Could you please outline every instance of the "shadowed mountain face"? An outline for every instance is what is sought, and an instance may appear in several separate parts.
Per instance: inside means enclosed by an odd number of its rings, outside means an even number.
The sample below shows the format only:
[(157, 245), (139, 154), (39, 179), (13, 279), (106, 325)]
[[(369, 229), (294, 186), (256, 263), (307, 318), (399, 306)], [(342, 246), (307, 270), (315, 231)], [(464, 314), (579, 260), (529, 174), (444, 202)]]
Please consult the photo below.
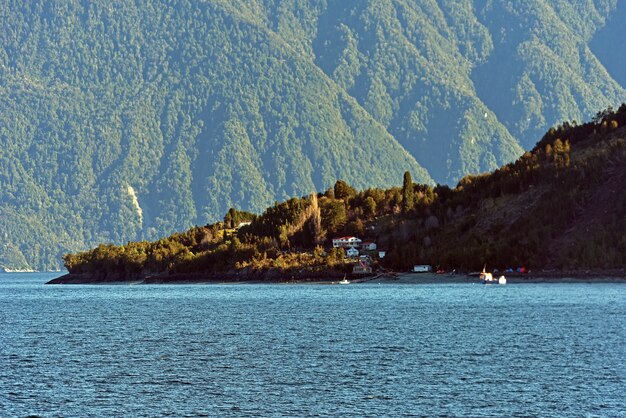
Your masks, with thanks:
[(621, 71), (624, 7), (611, 0), (572, 5), (566, 1), (499, 2), (382, 0), (374, 2), (339, 0), (277, 1), (67, 1), (61, 3), (6, 1), (0, 7), (0, 144), (0, 265), (43, 269), (59, 267), (61, 253), (87, 248), (99, 242), (117, 242), (156, 237), (218, 219), (232, 206), (259, 212), (276, 200), (326, 189), (340, 178), (359, 188), (398, 185), (405, 170), (411, 171), (416, 182), (454, 183), (465, 174), (492, 170), (530, 148), (548, 127), (563, 120), (587, 120), (599, 110), (626, 100)]

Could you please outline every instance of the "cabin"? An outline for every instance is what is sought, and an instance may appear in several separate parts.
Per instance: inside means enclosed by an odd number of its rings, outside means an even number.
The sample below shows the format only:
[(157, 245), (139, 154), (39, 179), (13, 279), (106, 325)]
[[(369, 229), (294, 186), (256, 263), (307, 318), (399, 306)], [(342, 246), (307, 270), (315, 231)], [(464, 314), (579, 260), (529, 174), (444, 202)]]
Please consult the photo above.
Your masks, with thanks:
[(377, 246), (376, 243), (372, 242), (363, 242), (360, 247), (363, 250), (369, 251), (376, 250)]
[(386, 255), (386, 251), (382, 250), (381, 249), (378, 253), (378, 257), (381, 259), (383, 259)]
[(355, 248), (353, 247), (351, 247), (346, 250), (346, 256), (351, 257), (358, 257), (359, 253), (359, 251)]
[(418, 273), (432, 272), (432, 266), (428, 265), (414, 265), (413, 268), (413, 272)]
[(334, 238), (332, 239), (332, 243), (334, 248), (350, 248), (357, 247), (361, 244), (362, 240), (356, 237), (352, 236), (346, 236), (344, 237)]

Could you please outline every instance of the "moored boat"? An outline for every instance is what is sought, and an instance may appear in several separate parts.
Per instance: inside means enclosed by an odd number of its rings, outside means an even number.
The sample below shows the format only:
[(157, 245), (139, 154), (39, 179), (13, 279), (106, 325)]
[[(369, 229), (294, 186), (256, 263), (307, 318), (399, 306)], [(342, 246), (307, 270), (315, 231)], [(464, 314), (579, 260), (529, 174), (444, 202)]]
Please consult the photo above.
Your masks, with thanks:
[(480, 279), (482, 284), (506, 284), (506, 280), (505, 276), (501, 276), (497, 279), (493, 277), (492, 273), (488, 272), (486, 272), (486, 266), (485, 266), (479, 276)]

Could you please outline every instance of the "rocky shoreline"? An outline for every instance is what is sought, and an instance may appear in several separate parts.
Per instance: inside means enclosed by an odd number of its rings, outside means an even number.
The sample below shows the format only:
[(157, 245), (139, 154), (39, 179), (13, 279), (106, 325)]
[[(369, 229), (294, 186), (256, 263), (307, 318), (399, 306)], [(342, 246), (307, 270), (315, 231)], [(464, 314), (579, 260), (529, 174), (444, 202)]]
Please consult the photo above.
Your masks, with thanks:
[(343, 279), (347, 275), (343, 271), (335, 270), (314, 271), (306, 270), (294, 270), (282, 271), (278, 269), (258, 270), (243, 269), (238, 271), (191, 273), (165, 273), (161, 274), (125, 276), (121, 274), (111, 275), (101, 275), (95, 276), (87, 274), (75, 274), (69, 273), (49, 281), (45, 284), (106, 284), (123, 283), (146, 284), (182, 284), (205, 283), (268, 283), (319, 282), (324, 281), (331, 282)]
[[(310, 271), (305, 270), (283, 271), (276, 269), (268, 270), (246, 270), (212, 273), (173, 273), (138, 276), (113, 275), (109, 276), (96, 276), (85, 274), (67, 274), (49, 281), (45, 284), (162, 284), (257, 283), (277, 284), (286, 283), (308, 283), (329, 284), (338, 282), (345, 277), (353, 283), (401, 283), (408, 284), (431, 283), (475, 283), (480, 282), (476, 276), (466, 274), (402, 273), (389, 272), (364, 276), (360, 275), (350, 275), (338, 270)], [(626, 282), (626, 269), (607, 269), (605, 270), (583, 270), (571, 271), (545, 270), (521, 274), (517, 273), (504, 273), (507, 278), (508, 283), (514, 284), (521, 283), (547, 283)]]

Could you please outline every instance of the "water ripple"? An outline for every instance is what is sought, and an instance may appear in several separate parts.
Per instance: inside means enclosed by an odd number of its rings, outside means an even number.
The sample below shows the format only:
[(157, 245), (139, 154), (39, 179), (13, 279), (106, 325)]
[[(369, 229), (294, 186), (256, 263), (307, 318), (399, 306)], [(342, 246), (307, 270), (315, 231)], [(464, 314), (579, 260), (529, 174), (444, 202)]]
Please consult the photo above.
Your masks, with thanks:
[(245, 416), (626, 416), (625, 351), (626, 286), (619, 284), (513, 285), (490, 290), (480, 286), (234, 286), (42, 286), (44, 275), (0, 283), (0, 416), (15, 416)]

